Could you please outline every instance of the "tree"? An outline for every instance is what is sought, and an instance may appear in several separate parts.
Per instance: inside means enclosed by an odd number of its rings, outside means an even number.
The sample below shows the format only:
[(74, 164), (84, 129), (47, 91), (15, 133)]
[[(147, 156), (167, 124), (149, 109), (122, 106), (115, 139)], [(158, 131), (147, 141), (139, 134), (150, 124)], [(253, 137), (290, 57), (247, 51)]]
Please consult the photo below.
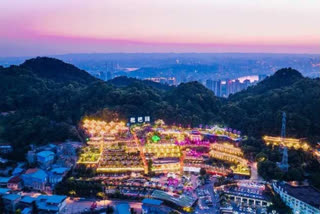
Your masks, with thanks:
[(289, 207), (285, 204), (277, 193), (276, 192), (274, 196), (273, 194), (272, 201), (272, 205), (267, 208), (267, 209), (270, 213), (272, 210), (276, 210), (277, 212), (283, 214), (281, 213), (288, 214), (293, 214), (293, 213), (290, 207)]
[(98, 192), (96, 195), (97, 197), (101, 199), (105, 199), (106, 196), (104, 192)]
[(148, 162), (148, 174), (151, 175), (152, 171), (152, 164), (153, 164), (151, 159), (149, 159)]
[(257, 154), (255, 160), (258, 162), (262, 162), (267, 160), (268, 158), (266, 154), (262, 152), (261, 152)]
[(2, 197), (0, 197), (0, 213), (4, 213), (4, 203)]
[(267, 180), (275, 179), (278, 180), (282, 178), (283, 176), (283, 174), (279, 167), (274, 162), (267, 160), (266, 161), (260, 162), (258, 164), (258, 172), (260, 176)]
[(320, 172), (316, 172), (314, 173), (313, 173), (311, 177), (311, 181), (312, 185), (319, 189), (320, 189), (320, 178), (319, 180), (320, 176)]
[(136, 210), (135, 212), (134, 208), (130, 208), (130, 214), (136, 214)]
[(294, 168), (290, 167), (287, 174), (286, 175), (286, 179), (290, 181), (302, 181), (304, 178), (303, 174), (303, 170), (298, 168)]
[(106, 209), (106, 214), (113, 214), (114, 212), (114, 210), (112, 206), (108, 205)]
[(205, 176), (206, 174), (206, 169), (205, 168), (201, 168), (200, 170), (200, 174), (201, 176)]
[(38, 208), (35, 201), (33, 201), (32, 204), (32, 214), (38, 214)]

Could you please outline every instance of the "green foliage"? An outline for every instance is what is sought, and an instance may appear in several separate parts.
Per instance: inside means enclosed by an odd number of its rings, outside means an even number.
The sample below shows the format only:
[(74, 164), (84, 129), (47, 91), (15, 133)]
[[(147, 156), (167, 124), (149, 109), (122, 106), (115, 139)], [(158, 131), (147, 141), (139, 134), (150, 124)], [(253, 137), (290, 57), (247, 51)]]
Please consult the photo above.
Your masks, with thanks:
[(52, 80), (56, 82), (71, 83), (82, 84), (86, 84), (90, 82), (97, 80), (85, 71), (79, 69), (73, 65), (65, 63), (62, 61), (57, 59), (45, 57), (38, 57), (36, 58), (27, 60), (19, 66), (25, 69), (30, 70), (39, 77), (48, 79)]
[(267, 208), (268, 212), (272, 212), (270, 211), (275, 210), (278, 212), (276, 213), (287, 214), (293, 214), (292, 210), (283, 202), (279, 195), (275, 193), (275, 195), (273, 195), (272, 200), (272, 205)]
[(274, 75), (258, 84), (257, 86), (251, 87), (247, 90), (240, 92), (230, 96), (226, 103), (221, 109), (221, 113), (226, 123), (250, 136), (260, 137), (264, 135), (279, 135), (281, 127), (281, 115), (284, 110), (287, 115), (287, 135), (293, 137), (307, 137), (313, 143), (320, 139), (319, 133), (316, 131), (320, 129), (320, 113), (319, 109), (320, 103), (320, 84), (319, 80), (315, 79), (304, 78), (298, 71), (289, 68), (277, 71)]
[(319, 189), (320, 189), (320, 178), (319, 180), (320, 176), (320, 172), (314, 172), (311, 177), (311, 184), (315, 187)]
[(282, 171), (280, 169), (276, 164), (276, 163), (269, 160), (265, 160), (267, 161), (259, 162), (258, 165), (258, 171), (259, 175), (263, 177), (264, 179), (268, 181), (274, 179), (278, 180), (281, 179), (282, 179), (283, 175)]
[(108, 81), (108, 83), (109, 83), (117, 87), (126, 87), (134, 85), (138, 85), (142, 83), (145, 85), (146, 85), (155, 89), (157, 89), (167, 91), (173, 88), (173, 86), (171, 86), (164, 84), (159, 83), (148, 80), (142, 80), (142, 81), (135, 78), (125, 77), (127, 76), (120, 76)]
[(95, 168), (89, 167), (85, 166), (87, 165), (82, 164), (78, 164), (76, 168), (74, 170), (75, 175), (78, 177), (92, 177), (96, 175), (96, 171)]
[(112, 206), (108, 205), (106, 209), (106, 214), (110, 214), (114, 213), (114, 208)]
[(257, 162), (262, 162), (267, 160), (268, 158), (266, 154), (262, 152), (261, 152), (257, 154), (255, 159), (256, 159)]
[(200, 169), (200, 174), (201, 176), (205, 176), (206, 174), (206, 170), (203, 168)]
[(55, 189), (56, 193), (56, 194), (83, 197), (92, 197), (97, 196), (98, 193), (103, 192), (103, 187), (101, 183), (92, 181), (77, 181), (73, 179), (68, 179), (66, 180), (61, 182), (57, 184)]
[[(27, 61), (19, 66), (12, 66), (8, 68), (0, 68), (0, 112), (11, 112), (6, 116), (0, 117), (0, 141), (12, 143), (15, 152), (14, 159), (22, 159), (30, 144), (41, 144), (69, 139), (79, 139), (80, 134), (77, 129), (80, 119), (89, 115), (109, 120), (116, 118), (124, 120), (130, 116), (149, 115), (155, 119), (163, 119), (166, 123), (196, 126), (200, 124), (225, 124), (241, 131), (250, 137), (241, 144), (247, 159), (254, 160), (259, 153), (264, 153), (269, 159), (258, 166), (262, 176), (270, 179), (284, 177), (275, 165), (275, 171), (270, 174), (263, 172), (260, 168), (265, 169), (269, 172), (276, 162), (281, 160), (281, 153), (265, 146), (260, 137), (264, 135), (279, 135), (282, 111), (287, 112), (287, 136), (306, 137), (315, 142), (319, 141), (320, 119), (320, 82), (316, 80), (302, 77), (300, 73), (292, 69), (282, 69), (256, 86), (231, 96), (227, 99), (215, 97), (213, 93), (198, 82), (183, 83), (176, 87), (163, 86), (146, 81), (123, 77), (107, 82), (100, 81), (92, 77), (87, 73), (71, 65), (55, 59), (45, 58), (38, 58)], [(301, 175), (301, 170), (308, 172), (312, 175), (319, 168), (318, 164), (299, 153), (295, 154), (289, 151), (289, 163), (292, 169), (284, 178), (288, 179), (294, 175)], [(85, 171), (79, 173), (85, 175)]]

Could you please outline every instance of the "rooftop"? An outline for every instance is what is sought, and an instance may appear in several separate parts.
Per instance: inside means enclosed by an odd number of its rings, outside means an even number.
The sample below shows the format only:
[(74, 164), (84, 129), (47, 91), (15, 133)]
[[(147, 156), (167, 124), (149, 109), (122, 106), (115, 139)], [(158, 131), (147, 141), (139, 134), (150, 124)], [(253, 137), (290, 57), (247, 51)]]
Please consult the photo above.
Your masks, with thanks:
[(36, 202), (37, 205), (39, 209), (44, 210), (58, 211), (59, 210), (59, 206), (56, 205), (62, 202), (67, 198), (66, 196), (58, 195), (50, 195), (52, 196), (45, 195), (41, 195), (37, 197)]
[(66, 199), (67, 197), (63, 195), (42, 195), (38, 196), (36, 200), (39, 201), (46, 201), (48, 203), (60, 203)]
[(57, 174), (62, 174), (69, 170), (69, 168), (64, 167), (60, 167), (58, 168), (54, 168), (50, 171)]
[(11, 189), (5, 188), (0, 188), (0, 195), (7, 194), (10, 190)]
[(13, 170), (12, 174), (15, 175), (17, 175), (23, 172), (24, 169), (19, 167), (17, 167)]
[(156, 205), (160, 205), (164, 202), (163, 201), (154, 199), (146, 198), (142, 200), (143, 205), (144, 204)]
[(45, 179), (47, 176), (46, 172), (44, 170), (36, 168), (31, 168), (33, 169), (29, 169), (25, 172), (25, 176), (26, 175), (30, 176), (34, 178)]
[(54, 156), (55, 155), (53, 152), (49, 151), (42, 151), (38, 153), (37, 152), (37, 156), (46, 157), (53, 155)]
[(239, 196), (243, 196), (255, 199), (266, 200), (266, 201), (270, 199), (269, 198), (263, 191), (256, 188), (237, 187), (236, 187), (228, 187), (224, 189), (224, 192), (228, 194)]
[(21, 197), (20, 195), (16, 194), (7, 194), (3, 196), (2, 197), (2, 198), (8, 200), (12, 201), (16, 200)]
[(13, 177), (7, 182), (12, 183), (18, 183), (22, 180), (21, 179), (19, 176), (15, 176)]
[(158, 190), (155, 190), (152, 194), (151, 196), (154, 198), (155, 198), (168, 201), (173, 203), (181, 207), (190, 207), (194, 204), (196, 200), (193, 198), (189, 196), (183, 195), (178, 196), (180, 197), (175, 197), (171, 195), (166, 192)]
[(32, 209), (31, 211), (31, 208), (24, 208), (21, 213), (22, 214), (27, 214), (31, 213)]
[(62, 202), (67, 198), (66, 196), (58, 195), (54, 195), (50, 196), (47, 200), (47, 203), (57, 204)]
[(12, 177), (0, 177), (0, 183), (7, 183), (11, 178)]
[(19, 201), (21, 202), (30, 204), (31, 203), (36, 200), (34, 199), (36, 198), (34, 198), (30, 196), (25, 196)]
[(124, 203), (116, 205), (116, 209), (118, 214), (126, 214), (130, 213), (130, 207), (128, 203)]
[(311, 186), (293, 186), (287, 183), (279, 183), (277, 184), (285, 190), (288, 194), (310, 205), (319, 209), (320, 205), (320, 191), (315, 188)]

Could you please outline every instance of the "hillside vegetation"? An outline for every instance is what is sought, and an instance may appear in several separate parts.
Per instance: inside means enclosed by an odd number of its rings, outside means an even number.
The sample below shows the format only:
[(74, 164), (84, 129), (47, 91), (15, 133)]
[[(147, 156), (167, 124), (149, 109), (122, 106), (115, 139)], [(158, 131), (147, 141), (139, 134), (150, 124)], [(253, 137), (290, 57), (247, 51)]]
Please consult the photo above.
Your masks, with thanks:
[(0, 138), (2, 142), (10, 142), (21, 155), (27, 150), (29, 144), (39, 144), (78, 138), (77, 125), (82, 116), (94, 114), (106, 108), (118, 113), (122, 119), (130, 116), (149, 115), (154, 119), (161, 118), (170, 124), (174, 123), (178, 124), (196, 126), (200, 124), (223, 124), (243, 131), (243, 133), (250, 136), (259, 137), (266, 134), (279, 135), (281, 124), (281, 114), (284, 110), (287, 114), (287, 136), (307, 137), (313, 142), (319, 141), (320, 119), (320, 86), (319, 79), (311, 79), (303, 77), (298, 71), (288, 68), (282, 69), (256, 86), (231, 96), (227, 99), (215, 97), (213, 93), (198, 82), (183, 83), (176, 87), (165, 86), (147, 81), (121, 77), (108, 82), (101, 81), (91, 76), (86, 72), (62, 61), (50, 58), (36, 58), (27, 61), (19, 66), (13, 66), (6, 68), (0, 67), (0, 110), (5, 116), (0, 117)]

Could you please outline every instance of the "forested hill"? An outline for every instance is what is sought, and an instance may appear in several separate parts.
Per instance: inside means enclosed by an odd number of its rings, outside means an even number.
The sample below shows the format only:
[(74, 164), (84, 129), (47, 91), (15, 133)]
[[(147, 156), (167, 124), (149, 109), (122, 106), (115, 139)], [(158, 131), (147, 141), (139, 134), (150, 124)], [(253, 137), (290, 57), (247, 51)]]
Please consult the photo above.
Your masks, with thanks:
[(293, 137), (309, 137), (319, 139), (320, 134), (318, 130), (320, 130), (320, 83), (319, 79), (312, 79), (303, 77), (299, 72), (290, 68), (286, 68), (278, 71), (273, 75), (255, 86), (243, 91), (230, 96), (221, 110), (221, 114), (224, 115), (225, 122), (232, 125), (250, 135), (261, 136), (266, 134), (279, 135), (281, 127), (281, 118), (282, 112), (286, 112), (287, 116), (287, 135)]
[(282, 88), (284, 87), (291, 86), (296, 82), (300, 80), (306, 79), (301, 74), (301, 73), (294, 69), (290, 68), (284, 68), (279, 70), (275, 73), (275, 74), (267, 78), (253, 87), (249, 87), (247, 90), (241, 91), (229, 97), (230, 100), (234, 100), (234, 98), (238, 98), (237, 99), (251, 95), (263, 94), (264, 93), (271, 90), (276, 89)]
[[(12, 66), (8, 68), (0, 68), (0, 112), (7, 116), (0, 116), (0, 141), (11, 143), (16, 149), (17, 153), (26, 151), (31, 143), (38, 144), (78, 137), (76, 128), (81, 117), (99, 112), (104, 109), (108, 109), (118, 113), (123, 118), (140, 115), (149, 115), (153, 118), (162, 118), (168, 123), (196, 126), (200, 124), (223, 124), (243, 131), (243, 133), (252, 136), (260, 136), (266, 134), (279, 135), (281, 124), (281, 112), (286, 110), (288, 136), (307, 137), (315, 141), (319, 139), (320, 121), (320, 89), (319, 80), (305, 78), (297, 71), (290, 69), (282, 69), (256, 86), (231, 96), (227, 99), (215, 97), (213, 93), (198, 82), (183, 83), (176, 87), (171, 87), (145, 81), (122, 77), (108, 82), (104, 82), (96, 79), (84, 71), (58, 60), (49, 58), (38, 58), (27, 61), (19, 66)], [(5, 112), (12, 112), (8, 116)]]
[(85, 71), (79, 69), (73, 65), (69, 64), (57, 59), (45, 57), (38, 57), (36, 58), (27, 60), (22, 64), (18, 67), (31, 71), (39, 77), (48, 79), (52, 80), (56, 82), (67, 83), (74, 83), (87, 84), (91, 82), (98, 80)]
[(126, 87), (131, 86), (135, 84), (144, 84), (151, 87), (155, 89), (164, 90), (166, 91), (172, 89), (173, 87), (166, 84), (163, 84), (155, 82), (148, 80), (141, 80), (134, 78), (124, 76), (120, 76), (108, 81), (108, 83), (109, 83), (117, 87)]

